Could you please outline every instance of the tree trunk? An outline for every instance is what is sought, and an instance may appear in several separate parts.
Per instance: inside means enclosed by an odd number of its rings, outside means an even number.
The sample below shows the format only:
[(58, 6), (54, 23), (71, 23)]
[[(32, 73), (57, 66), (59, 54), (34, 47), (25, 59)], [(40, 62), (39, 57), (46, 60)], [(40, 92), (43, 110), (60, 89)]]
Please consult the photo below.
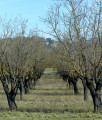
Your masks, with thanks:
[(72, 78), (71, 81), (73, 85), (74, 89), (74, 94), (79, 94), (77, 84), (77, 78)]
[(94, 97), (93, 101), (94, 103), (94, 111), (97, 112), (101, 112), (102, 114), (102, 107), (101, 98), (97, 96), (97, 93)]
[(7, 96), (8, 104), (11, 111), (16, 110), (17, 110), (17, 106), (15, 102), (15, 99), (16, 95), (11, 93), (11, 91)]
[(93, 101), (94, 107), (94, 112), (98, 112), (102, 113), (102, 104), (100, 94), (100, 90), (94, 93), (91, 91), (92, 93), (91, 92)]
[(82, 79), (82, 82), (84, 90), (84, 100), (87, 101), (88, 99), (88, 89), (86, 84), (86, 80), (84, 79)]
[(87, 101), (88, 99), (88, 90), (87, 86), (84, 86), (84, 101)]
[(69, 84), (69, 90), (71, 88), (72, 84), (71, 80), (68, 78), (67, 81), (67, 87)]
[(25, 90), (25, 94), (29, 93), (29, 87), (27, 83), (24, 87)]
[(17, 106), (15, 102), (15, 96), (16, 98), (18, 88), (19, 88), (20, 83), (19, 79), (16, 83), (16, 85), (12, 84), (12, 81), (11, 84), (11, 90), (9, 93), (9, 88), (6, 82), (6, 80), (4, 76), (2, 76), (1, 79), (2, 84), (7, 97), (9, 107), (11, 111), (18, 109), (17, 108)]
[(96, 88), (94, 86), (92, 81), (87, 79), (86, 77), (87, 88), (88, 86), (89, 89), (93, 100), (94, 108), (94, 112), (98, 112), (102, 113), (102, 105), (101, 98), (101, 94), (100, 91), (101, 93), (101, 88), (102, 84), (99, 80), (98, 83), (97, 81)]
[(35, 78), (32, 84), (32, 88), (35, 90), (36, 83), (36, 79)]
[(25, 79), (24, 82), (24, 86), (25, 94), (29, 93), (29, 82), (28, 84), (29, 80), (27, 79)]
[(24, 96), (24, 92), (23, 85), (20, 85), (19, 89), (20, 91), (20, 100), (23, 100)]

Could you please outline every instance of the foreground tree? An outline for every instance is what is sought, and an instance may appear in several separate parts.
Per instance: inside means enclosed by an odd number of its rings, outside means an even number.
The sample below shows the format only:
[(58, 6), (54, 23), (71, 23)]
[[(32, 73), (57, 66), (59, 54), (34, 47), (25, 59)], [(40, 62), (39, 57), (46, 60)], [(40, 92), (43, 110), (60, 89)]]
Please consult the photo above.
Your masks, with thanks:
[[(61, 4), (57, 4), (52, 8), (48, 11), (48, 14), (44, 20), (44, 22), (48, 23), (51, 29), (50, 34), (58, 40), (63, 46), (63, 52), (66, 51), (67, 55), (65, 55), (67, 58), (67, 66), (64, 68), (68, 69), (66, 68), (68, 67), (73, 69), (69, 69), (69, 73), (73, 70), (77, 73), (77, 77), (79, 77), (83, 81), (85, 97), (83, 98), (87, 99), (87, 86), (91, 94), (94, 106), (94, 111), (97, 112), (102, 112), (102, 110), (101, 93), (100, 95), (102, 84), (102, 74), (101, 70), (102, 68), (101, 64), (102, 58), (102, 34), (101, 36), (102, 30), (102, 6), (102, 2), (101, 0), (97, 1), (92, 1), (92, 4), (88, 6), (88, 4), (83, 0), (72, 1), (70, 0), (64, 0), (59, 3)], [(62, 64), (58, 65), (61, 66), (61, 65)]]

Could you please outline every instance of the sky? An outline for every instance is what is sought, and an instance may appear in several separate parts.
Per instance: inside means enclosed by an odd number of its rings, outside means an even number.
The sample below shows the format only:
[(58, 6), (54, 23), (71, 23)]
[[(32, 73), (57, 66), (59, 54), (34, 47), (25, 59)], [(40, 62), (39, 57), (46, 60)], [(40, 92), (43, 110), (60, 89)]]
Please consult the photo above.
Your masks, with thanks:
[[(27, 28), (29, 29), (27, 30), (35, 28), (35, 26), (38, 26), (38, 28), (43, 30), (44, 29), (48, 29), (46, 25), (42, 22), (41, 23), (40, 17), (46, 16), (45, 15), (48, 9), (54, 2), (54, 0), (0, 0), (0, 16), (4, 18), (5, 16), (5, 18), (9, 18), (14, 19), (12, 18), (19, 17), (19, 16), (23, 19), (28, 19)], [(44, 37), (49, 37), (51, 36), (47, 35), (43, 34)]]

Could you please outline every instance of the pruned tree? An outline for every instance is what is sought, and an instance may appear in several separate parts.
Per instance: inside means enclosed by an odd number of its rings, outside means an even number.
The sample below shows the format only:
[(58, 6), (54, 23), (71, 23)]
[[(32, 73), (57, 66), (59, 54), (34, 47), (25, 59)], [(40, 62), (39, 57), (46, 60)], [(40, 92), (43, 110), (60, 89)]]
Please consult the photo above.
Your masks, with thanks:
[[(1, 23), (3, 33), (2, 31), (0, 42), (0, 79), (2, 83), (5, 93), (7, 97), (8, 103), (10, 110), (16, 110), (17, 108), (17, 106), (15, 100), (17, 94), (18, 88), (20, 91), (20, 99), (23, 100), (24, 90), (25, 87), (25, 93), (28, 92), (29, 88), (34, 84), (35, 86), (35, 81), (37, 81), (39, 79), (43, 72), (45, 68), (44, 64), (45, 62), (45, 44), (44, 39), (38, 36), (31, 36), (25, 37), (26, 27), (26, 20), (16, 19), (15, 20), (11, 20), (6, 22), (4, 21), (2, 21), (2, 25)], [(32, 82), (33, 80), (33, 84)]]
[[(51, 30), (50, 34), (56, 38), (63, 46), (63, 51), (65, 54), (64, 50), (68, 53), (64, 56), (63, 54), (63, 60), (66, 55), (68, 63), (66, 67), (71, 68), (69, 71), (73, 69), (77, 74), (77, 78), (78, 76), (83, 81), (85, 97), (83, 98), (87, 99), (87, 86), (92, 96), (94, 107), (94, 111), (97, 112), (102, 112), (102, 110), (101, 93), (100, 95), (102, 84), (102, 76), (101, 69), (102, 54), (101, 56), (102, 50), (102, 23), (102, 2), (101, 0), (97, 1), (92, 1), (91, 5), (85, 2), (87, 1), (81, 0), (73, 0), (75, 1), (69, 0), (62, 0), (59, 5), (58, 3), (54, 5), (53, 9), (50, 9), (44, 21), (45, 22), (50, 26)], [(58, 65), (61, 66), (61, 65), (62, 64)]]

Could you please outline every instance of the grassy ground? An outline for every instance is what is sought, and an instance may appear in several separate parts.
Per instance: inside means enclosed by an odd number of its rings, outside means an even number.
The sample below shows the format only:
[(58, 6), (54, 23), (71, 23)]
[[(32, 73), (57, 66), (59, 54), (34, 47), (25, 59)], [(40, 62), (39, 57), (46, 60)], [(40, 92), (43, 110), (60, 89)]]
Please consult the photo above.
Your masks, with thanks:
[(69, 89), (59, 76), (54, 73), (50, 74), (44, 74), (37, 84), (35, 90), (30, 90), (30, 93), (24, 96), (24, 98), (21, 102), (20, 100), (19, 93), (16, 98), (16, 102), (18, 106), (18, 110), (15, 112), (10, 112), (8, 108), (6, 97), (3, 90), (2, 89), (2, 85), (0, 88), (0, 120), (84, 120), (101, 120), (102, 118), (102, 114), (95, 114), (91, 111), (93, 111), (93, 106), (91, 97), (89, 94), (89, 99), (86, 103), (83, 99), (83, 88), (81, 84), (81, 81), (78, 81), (79, 90), (80, 94), (78, 95), (74, 95), (73, 88)]
[(44, 74), (51, 74), (58, 71), (57, 70), (56, 68), (46, 68), (44, 72)]
[(49, 71), (53, 71), (53, 68), (47, 68), (46, 67), (45, 72)]

